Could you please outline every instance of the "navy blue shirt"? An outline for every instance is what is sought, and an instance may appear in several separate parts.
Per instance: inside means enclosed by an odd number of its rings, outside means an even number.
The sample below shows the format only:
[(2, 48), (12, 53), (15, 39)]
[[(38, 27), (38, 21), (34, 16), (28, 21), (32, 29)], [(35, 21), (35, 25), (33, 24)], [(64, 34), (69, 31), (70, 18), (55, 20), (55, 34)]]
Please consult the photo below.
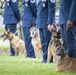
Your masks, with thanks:
[(12, 23), (16, 24), (20, 21), (21, 17), (20, 19), (20, 12), (18, 2), (18, 0), (6, 0), (4, 10), (4, 22), (2, 23), (7, 24), (14, 24)]

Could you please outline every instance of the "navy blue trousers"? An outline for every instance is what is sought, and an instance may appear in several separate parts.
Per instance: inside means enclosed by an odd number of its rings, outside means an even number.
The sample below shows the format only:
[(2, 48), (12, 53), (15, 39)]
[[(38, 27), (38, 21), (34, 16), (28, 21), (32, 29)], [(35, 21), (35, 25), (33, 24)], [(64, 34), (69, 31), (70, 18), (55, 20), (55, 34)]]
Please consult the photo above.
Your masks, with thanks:
[(74, 24), (73, 27), (69, 28), (67, 31), (67, 49), (68, 47), (67, 51), (69, 56), (73, 58), (76, 58), (76, 24)]
[(63, 42), (66, 42), (67, 38), (66, 33), (66, 25), (62, 24), (61, 26), (60, 24), (60, 29), (61, 35)]
[(40, 37), (42, 45), (43, 53), (43, 61), (42, 62), (46, 63), (47, 61), (48, 48), (49, 43), (51, 39), (51, 32), (47, 31), (47, 28), (41, 28), (40, 30), (39, 28)]
[[(6, 24), (5, 27), (6, 32), (9, 28), (11, 32), (14, 33), (16, 32), (17, 28), (17, 24)], [(15, 52), (11, 44), (10, 45), (10, 52), (11, 54), (9, 55), (14, 56), (15, 54)]]
[(23, 32), (24, 36), (25, 46), (27, 52), (27, 56), (25, 57), (30, 58), (35, 58), (34, 48), (33, 47), (31, 43), (30, 30), (29, 26), (27, 29), (27, 27), (23, 27)]

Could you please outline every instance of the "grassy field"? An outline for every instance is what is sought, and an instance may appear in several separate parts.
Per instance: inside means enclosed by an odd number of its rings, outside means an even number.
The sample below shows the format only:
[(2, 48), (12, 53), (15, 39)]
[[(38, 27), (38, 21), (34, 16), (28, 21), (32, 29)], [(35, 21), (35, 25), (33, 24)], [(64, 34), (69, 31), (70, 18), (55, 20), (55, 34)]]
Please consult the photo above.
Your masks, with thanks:
[[(43, 60), (41, 59), (33, 59), (25, 58), (25, 57), (21, 55), (16, 57), (17, 56), (13, 57), (9, 56), (9, 53), (5, 54), (0, 53), (0, 75), (76, 75), (76, 73), (59, 73), (55, 71), (56, 69), (56, 64), (52, 63), (43, 64), (41, 61)], [(0, 46), (0, 50), (2, 53), (2, 49), (5, 53), (7, 51), (4, 51), (9, 49), (9, 46)], [(0, 28), (0, 32), (3, 32), (3, 28), (2, 31)]]
[[(4, 28), (0, 28), (0, 34), (1, 34), (6, 31), (5, 30)], [(3, 37), (0, 37), (0, 39), (3, 39)]]
[(0, 33), (4, 32), (6, 30), (4, 28), (0, 28)]
[(8, 50), (9, 48), (9, 46), (7, 45), (3, 46), (5, 45), (0, 45), (0, 50)]
[(41, 61), (41, 59), (33, 59), (25, 58), (25, 57), (21, 55), (16, 57), (12, 57), (7, 54), (5, 55), (0, 54), (0, 75), (76, 75), (76, 73), (59, 73), (55, 71), (56, 68), (56, 64), (52, 63), (43, 64)]

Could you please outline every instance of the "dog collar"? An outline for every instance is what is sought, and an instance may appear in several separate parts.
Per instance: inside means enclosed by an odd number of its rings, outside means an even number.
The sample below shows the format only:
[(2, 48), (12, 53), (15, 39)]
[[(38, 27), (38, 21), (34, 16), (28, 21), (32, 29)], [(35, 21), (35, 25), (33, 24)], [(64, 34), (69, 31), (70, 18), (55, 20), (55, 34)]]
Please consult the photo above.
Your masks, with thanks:
[(38, 35), (37, 33), (36, 36), (34, 37), (35, 39)]
[(60, 40), (62, 38), (55, 38), (55, 40)]

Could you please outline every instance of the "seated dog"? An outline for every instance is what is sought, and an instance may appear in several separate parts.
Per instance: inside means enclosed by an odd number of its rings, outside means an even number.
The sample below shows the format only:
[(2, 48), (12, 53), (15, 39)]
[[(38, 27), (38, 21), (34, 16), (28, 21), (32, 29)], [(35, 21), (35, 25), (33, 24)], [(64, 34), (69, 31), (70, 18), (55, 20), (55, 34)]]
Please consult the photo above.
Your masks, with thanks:
[(58, 46), (56, 52), (57, 57), (58, 61), (57, 67), (56, 70), (58, 72), (76, 72), (76, 59), (74, 58), (69, 57), (66, 52), (65, 48), (66, 47), (62, 44)]
[(61, 43), (61, 40), (60, 31), (57, 26), (54, 26), (55, 31), (54, 29), (52, 32), (52, 36), (49, 44), (48, 49), (47, 62), (48, 63), (50, 62), (52, 55), (53, 57), (53, 61), (55, 64), (57, 60), (56, 57), (56, 50), (57, 46)]
[(9, 30), (5, 32), (0, 36), (2, 37), (6, 36), (4, 40), (8, 39), (12, 45), (15, 51), (15, 55), (17, 56), (19, 52), (19, 50), (22, 50), (22, 54), (23, 52), (26, 56), (25, 44), (23, 40), (21, 40), (18, 36), (14, 36), (16, 35), (11, 32), (9, 31), (11, 30)]
[(41, 58), (42, 54), (42, 47), (39, 34), (39, 30), (34, 26), (31, 26), (30, 31), (30, 36), (32, 37), (32, 41), (31, 42), (34, 48), (36, 58)]

